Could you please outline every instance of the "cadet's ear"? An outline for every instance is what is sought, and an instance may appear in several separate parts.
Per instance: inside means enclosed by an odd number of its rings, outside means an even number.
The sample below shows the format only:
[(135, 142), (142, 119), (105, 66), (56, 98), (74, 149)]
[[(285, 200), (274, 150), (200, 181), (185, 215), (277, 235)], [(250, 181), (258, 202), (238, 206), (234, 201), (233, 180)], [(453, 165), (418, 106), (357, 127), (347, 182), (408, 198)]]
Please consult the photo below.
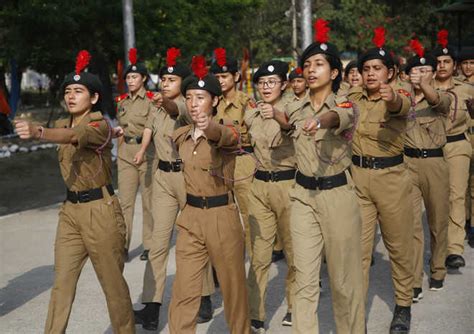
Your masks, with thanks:
[(96, 91), (91, 97), (91, 104), (94, 105), (98, 102), (99, 98), (99, 95)]
[(391, 81), (393, 77), (395, 72), (394, 73), (394, 68), (389, 68), (388, 71), (388, 81)]
[(233, 78), (235, 83), (239, 83), (241, 79), (241, 76), (240, 72), (236, 72), (233, 76)]
[(334, 68), (334, 69), (331, 70), (331, 80), (335, 80), (339, 74), (339, 70)]
[(286, 88), (288, 84), (288, 81), (284, 81), (282, 82), (281, 91), (283, 92)]
[(217, 106), (219, 102), (219, 98), (216, 96), (214, 96), (212, 102), (212, 107), (216, 107)]

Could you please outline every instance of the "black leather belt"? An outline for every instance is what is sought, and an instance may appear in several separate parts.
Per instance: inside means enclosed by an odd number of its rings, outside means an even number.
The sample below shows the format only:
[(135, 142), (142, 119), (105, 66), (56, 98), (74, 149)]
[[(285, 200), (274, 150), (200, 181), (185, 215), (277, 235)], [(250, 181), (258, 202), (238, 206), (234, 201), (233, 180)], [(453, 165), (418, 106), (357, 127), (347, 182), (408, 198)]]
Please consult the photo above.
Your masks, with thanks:
[(446, 138), (448, 143), (464, 140), (466, 139), (466, 137), (464, 133), (462, 133), (460, 134), (451, 136), (447, 136)]
[(158, 168), (161, 170), (165, 172), (178, 172), (182, 171), (182, 161), (181, 159), (177, 159), (176, 161), (169, 162), (167, 161), (159, 160), (158, 164)]
[(142, 140), (142, 137), (136, 136), (133, 137), (129, 136), (124, 136), (124, 141), (128, 144), (141, 144)]
[(419, 149), (415, 148), (405, 147), (404, 150), (404, 154), (409, 157), (416, 158), (422, 158), (439, 157), (443, 157), (443, 152), (441, 148), (433, 149)]
[(296, 171), (297, 170), (291, 169), (293, 170), (289, 170), (272, 172), (257, 170), (255, 174), (255, 178), (262, 181), (267, 182), (272, 181), (270, 182), (275, 182), (294, 179)]
[(355, 155), (352, 156), (352, 160), (353, 164), (357, 166), (362, 168), (377, 169), (382, 169), (395, 166), (403, 163), (403, 155), (401, 154), (396, 156), (390, 157), (367, 157)]
[[(254, 152), (254, 148), (251, 146), (244, 146), (243, 145), (242, 150), (248, 153), (252, 153)], [(238, 151), (237, 155), (243, 155), (247, 153), (239, 152)]]
[[(96, 200), (101, 199), (104, 197), (102, 189), (102, 187), (98, 188), (97, 188), (84, 191), (75, 192), (68, 190), (67, 191), (67, 195), (66, 200), (71, 202), (75, 204), (78, 203), (85, 203)], [(110, 184), (106, 186), (106, 187), (110, 196), (114, 196), (114, 190), (113, 186)]]
[(196, 196), (190, 194), (186, 194), (187, 198), (186, 200), (188, 205), (199, 208), (203, 209), (206, 208), (211, 208), (215, 207), (224, 206), (228, 204), (229, 202), (229, 196), (226, 192), (226, 194), (215, 196), (204, 197)]
[(341, 186), (346, 185), (347, 183), (347, 178), (345, 172), (336, 175), (324, 177), (314, 178), (316, 177), (310, 177), (303, 174), (298, 171), (296, 174), (296, 183), (307, 189), (314, 190), (318, 189), (323, 190), (327, 190)]

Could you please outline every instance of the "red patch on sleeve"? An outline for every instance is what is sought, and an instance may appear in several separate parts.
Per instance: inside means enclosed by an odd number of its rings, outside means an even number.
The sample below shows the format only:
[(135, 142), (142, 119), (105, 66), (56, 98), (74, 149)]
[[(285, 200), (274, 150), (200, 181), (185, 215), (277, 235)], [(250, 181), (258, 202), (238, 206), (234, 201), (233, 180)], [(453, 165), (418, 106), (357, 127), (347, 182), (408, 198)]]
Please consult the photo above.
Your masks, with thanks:
[(233, 133), (233, 135), (235, 138), (236, 139), (240, 138), (239, 137), (239, 133), (236, 128), (232, 125), (224, 125), (227, 127), (231, 129)]
[(148, 91), (147, 90), (146, 95), (150, 100), (153, 98), (154, 94), (154, 92)]
[(402, 94), (406, 96), (407, 97), (411, 97), (411, 94), (407, 91), (403, 89), (399, 89), (397, 92), (400, 94)]
[(116, 97), (115, 100), (117, 102), (119, 102), (127, 98), (128, 97), (128, 93), (125, 93), (121, 95)]
[(100, 127), (100, 123), (98, 122), (92, 122), (88, 123), (88, 125), (95, 128), (99, 128)]
[(352, 103), (348, 101), (349, 102), (340, 103), (336, 105), (336, 107), (345, 108), (352, 108), (353, 104)]
[(249, 106), (253, 109), (255, 109), (257, 106), (256, 102), (252, 99), (250, 99), (248, 103)]

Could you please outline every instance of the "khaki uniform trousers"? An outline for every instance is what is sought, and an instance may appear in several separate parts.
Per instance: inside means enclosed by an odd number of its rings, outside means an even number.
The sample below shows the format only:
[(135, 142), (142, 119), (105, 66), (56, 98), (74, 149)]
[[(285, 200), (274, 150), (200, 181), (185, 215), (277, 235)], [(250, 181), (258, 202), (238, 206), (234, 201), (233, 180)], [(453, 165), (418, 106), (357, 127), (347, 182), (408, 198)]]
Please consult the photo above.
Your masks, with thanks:
[(288, 307), (288, 312), (291, 313), (295, 286), (295, 270), (293, 262), (293, 249), (290, 232), (290, 206), (288, 192), (295, 181), (293, 180), (288, 180), (276, 182), (265, 182), (254, 178), (249, 195), (249, 220), (252, 249), (251, 263), (248, 278), (249, 305), (250, 307), (250, 318), (254, 320), (265, 321), (265, 303), (267, 292), (269, 269), (272, 262), (272, 253), (277, 231), (281, 237), (284, 246), (283, 249), (288, 265), (288, 270), (286, 280), (286, 295)]
[[(127, 228), (127, 232), (125, 244), (125, 248), (129, 249), (132, 236), (135, 205), (136, 197), (140, 185), (141, 187), (142, 204), (143, 212), (143, 220), (142, 237), (144, 249), (149, 249), (153, 230), (153, 223), (151, 211), (151, 198), (154, 161), (153, 159), (146, 160), (138, 166), (119, 157), (117, 160), (118, 168), (118, 186), (120, 203), (122, 207), (125, 223)], [(121, 145), (134, 145), (122, 143)]]
[(103, 187), (106, 198), (85, 203), (74, 204), (67, 201), (63, 204), (60, 210), (55, 245), (55, 276), (51, 296), (45, 330), (47, 334), (65, 333), (72, 306), (75, 296), (77, 283), (83, 267), (89, 256), (105, 295), (110, 318), (114, 333), (135, 333), (134, 319), (128, 286), (122, 274), (124, 266), (123, 247), (125, 236), (125, 226), (117, 196), (111, 197)]
[[(167, 172), (157, 169), (154, 175), (152, 197), (152, 212), (154, 224), (150, 249), (145, 269), (142, 302), (145, 303), (153, 302), (162, 303), (165, 286), (167, 265), (170, 246), (174, 225), (180, 209), (184, 207), (186, 200), (186, 195), (184, 177), (182, 172)], [(212, 267), (209, 265), (204, 276), (203, 283), (202, 295), (207, 296), (213, 294), (215, 290), (212, 272)]]
[(234, 192), (242, 219), (245, 232), (245, 245), (247, 253), (250, 257), (251, 253), (251, 246), (249, 224), (248, 215), (249, 217), (248, 208), (248, 197), (252, 180), (252, 176), (255, 171), (256, 163), (251, 154), (244, 154), (236, 157), (236, 162), (234, 174), (234, 179), (237, 180), (234, 184)]
[[(317, 313), (320, 292), (319, 279), (323, 247), (325, 251), (337, 333), (365, 333), (365, 310), (364, 303), (360, 236), (361, 232), (360, 212), (355, 191), (352, 185), (346, 185), (328, 190), (308, 190), (297, 184), (290, 193), (291, 205), (291, 222), (290, 229), (292, 238), (294, 255), (294, 262), (296, 269), (296, 287), (293, 305), (293, 318), (292, 333), (306, 334), (311, 333), (319, 333), (319, 327)], [(350, 176), (346, 174), (350, 181)]]
[(456, 142), (446, 143), (443, 149), (445, 159), (448, 165), (449, 173), (449, 217), (448, 236), (447, 255), (453, 254), (462, 255), (464, 251), (464, 241), (465, 235), (466, 213), (465, 208), (466, 196), (469, 180), (469, 169), (472, 152), (472, 148), (471, 143), (467, 140), (461, 140)]
[(384, 244), (388, 251), (391, 264), (392, 277), (395, 293), (395, 300), (397, 305), (406, 307), (412, 304), (414, 278), (413, 274), (414, 270), (413, 253), (414, 249), (413, 206), (410, 195), (411, 191), (411, 186), (408, 170), (404, 164), (382, 169), (373, 169), (363, 168), (353, 165), (351, 170), (360, 206), (362, 222), (362, 236), (361, 240), (362, 250), (362, 264), (364, 279), (364, 294), (367, 306), (367, 298), (369, 286), (370, 267), (377, 224), (379, 224)]
[(407, 163), (408, 168), (412, 185), (412, 200), (414, 208), (414, 288), (421, 288), (423, 279), (424, 237), (422, 219), (422, 202), (424, 203), (430, 232), (430, 242), (431, 256), (430, 265), (431, 277), (437, 280), (443, 280), (446, 275), (446, 270), (445, 261), (447, 254), (448, 219), (449, 211), (449, 195), (447, 190), (449, 186), (449, 175), (448, 166), (444, 158), (439, 157), (421, 158), (413, 158), (405, 156), (404, 158)]
[(171, 334), (187, 334), (196, 332), (196, 320), (200, 305), (203, 277), (208, 261), (215, 268), (223, 297), (224, 311), (230, 334), (250, 334), (250, 328), (244, 260), (244, 236), (239, 217), (239, 212), (236, 204), (230, 204), (225, 206), (203, 209), (186, 205), (177, 220), (178, 230), (176, 245), (176, 275), (174, 281), (169, 313), (169, 326)]

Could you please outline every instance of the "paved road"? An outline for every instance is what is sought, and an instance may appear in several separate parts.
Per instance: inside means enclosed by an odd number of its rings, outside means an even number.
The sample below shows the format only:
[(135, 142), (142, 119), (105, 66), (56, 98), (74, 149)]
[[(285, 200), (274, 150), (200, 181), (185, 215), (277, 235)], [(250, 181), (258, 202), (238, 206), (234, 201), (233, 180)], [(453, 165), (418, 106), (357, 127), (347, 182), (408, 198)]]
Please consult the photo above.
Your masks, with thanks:
[[(53, 279), (53, 245), (57, 220), (58, 204), (37, 209), (0, 217), (0, 333), (42, 333)], [(424, 299), (413, 307), (412, 333), (449, 333), (464, 334), (473, 333), (474, 323), (474, 250), (467, 246), (465, 255), (468, 265), (459, 272), (451, 273), (446, 280), (445, 289), (439, 292), (428, 292), (426, 278), (424, 284)], [(112, 333), (103, 295), (89, 261), (85, 266), (78, 285), (77, 295), (68, 327), (69, 334)], [(387, 333), (394, 305), (389, 265), (386, 251), (378, 235), (375, 256), (375, 264), (372, 268), (368, 310), (368, 333)], [(269, 323), (268, 333), (291, 333), (290, 328), (281, 327), (280, 323), (286, 311), (284, 296), (284, 278), (286, 274), (286, 263), (280, 262), (271, 266), (267, 308)], [(139, 309), (144, 265), (138, 257), (142, 250), (137, 237), (141, 235), (141, 225), (136, 223), (134, 229), (134, 238), (131, 251), (132, 261), (126, 264), (125, 275), (129, 285), (134, 306)], [(335, 333), (327, 275), (324, 266), (322, 276), (324, 289), (320, 301), (319, 314), (321, 333)], [(198, 333), (227, 333), (220, 294), (216, 293), (211, 299), (216, 307), (214, 321), (198, 326)], [(161, 312), (160, 333), (168, 333), (166, 314), (170, 296), (172, 281), (175, 271), (173, 246), (168, 267), (168, 278), (165, 293), (165, 305)], [(137, 221), (141, 220), (141, 209), (137, 206)], [(154, 333), (140, 329), (137, 325), (137, 333)], [(429, 253), (425, 253), (426, 263), (430, 257)]]

